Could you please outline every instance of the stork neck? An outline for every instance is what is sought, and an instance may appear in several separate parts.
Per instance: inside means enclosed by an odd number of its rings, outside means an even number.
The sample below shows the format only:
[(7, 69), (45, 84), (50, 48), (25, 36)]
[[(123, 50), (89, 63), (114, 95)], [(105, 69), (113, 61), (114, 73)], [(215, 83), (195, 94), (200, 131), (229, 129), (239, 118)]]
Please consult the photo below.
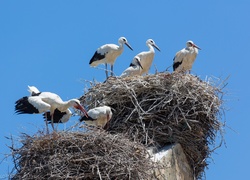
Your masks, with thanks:
[(195, 47), (186, 47), (186, 48), (189, 52), (193, 53), (197, 51)]
[(119, 43), (119, 48), (118, 49), (120, 50), (124, 48), (124, 43)]
[(148, 48), (149, 46), (149, 51), (153, 53), (155, 52), (154, 48), (151, 44), (147, 44)]
[(63, 109), (68, 109), (70, 106), (70, 100), (68, 101), (64, 101), (60, 104), (60, 108)]

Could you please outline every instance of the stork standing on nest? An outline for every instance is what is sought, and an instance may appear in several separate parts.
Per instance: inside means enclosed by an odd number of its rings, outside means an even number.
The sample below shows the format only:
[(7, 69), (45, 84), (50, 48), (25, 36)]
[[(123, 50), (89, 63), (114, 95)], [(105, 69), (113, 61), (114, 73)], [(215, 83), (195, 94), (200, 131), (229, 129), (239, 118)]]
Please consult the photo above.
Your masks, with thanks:
[(160, 51), (159, 47), (156, 44), (152, 39), (148, 39), (146, 42), (146, 44), (149, 48), (149, 51), (145, 51), (140, 53), (135, 56), (137, 56), (141, 59), (140, 60), (141, 65), (143, 68), (140, 73), (140, 75), (142, 75), (148, 73), (149, 70), (152, 64), (154, 57), (155, 52), (154, 48), (155, 48), (159, 51)]
[(134, 76), (139, 75), (140, 75), (140, 72), (143, 68), (140, 62), (140, 58), (137, 56), (135, 56), (129, 67), (125, 70), (123, 72), (120, 77)]
[(186, 48), (184, 48), (176, 53), (176, 54), (173, 60), (174, 61), (173, 66), (173, 70), (179, 72), (184, 72), (189, 71), (190, 74), (190, 72), (193, 64), (195, 60), (198, 53), (198, 49), (201, 50), (198, 46), (191, 41), (189, 39), (186, 44)]
[[(81, 111), (86, 115), (84, 116), (88, 116), (86, 111), (81, 105), (79, 100), (77, 99), (72, 99), (67, 101), (63, 101), (57, 94), (49, 92), (40, 92), (36, 87), (32, 86), (28, 86), (28, 90), (31, 94), (30, 96), (26, 96), (16, 101), (15, 106), (15, 112), (18, 114), (38, 114), (43, 113), (49, 111), (52, 121), (51, 119), (51, 124), (54, 131), (53, 118), (53, 116), (56, 109), (61, 112), (68, 114), (70, 113), (68, 110), (69, 107), (72, 107)], [(46, 124), (47, 130), (48, 132), (48, 123), (46, 119)]]
[[(112, 112), (110, 107), (108, 106), (101, 106), (89, 110), (87, 113), (88, 113), (88, 117), (86, 116), (82, 116), (79, 120), (80, 122), (84, 121), (87, 125), (92, 126), (101, 127), (103, 128), (112, 117)], [(69, 109), (67, 110), (68, 111), (62, 112), (57, 109), (55, 109), (53, 116), (53, 123), (63, 123), (67, 122), (72, 115), (72, 113)], [(51, 124), (52, 118), (49, 112), (47, 112), (43, 114), (45, 120), (46, 118), (49, 124), (50, 122)]]
[(109, 121), (112, 117), (112, 114), (111, 107), (107, 106), (102, 106), (98, 107), (91, 109), (86, 113), (88, 113), (88, 117), (85, 116), (81, 117), (80, 122), (84, 121), (87, 125), (92, 126), (100, 127), (104, 128), (105, 126)]
[(113, 67), (117, 57), (121, 55), (124, 49), (124, 44), (128, 46), (131, 50), (133, 50), (132, 48), (125, 37), (120, 37), (118, 41), (119, 45), (118, 47), (116, 44), (106, 44), (98, 48), (89, 62), (90, 66), (94, 66), (94, 67), (100, 64), (105, 64), (106, 74), (106, 78), (108, 78), (108, 75), (107, 64), (110, 64), (111, 68), (111, 76), (113, 76)]

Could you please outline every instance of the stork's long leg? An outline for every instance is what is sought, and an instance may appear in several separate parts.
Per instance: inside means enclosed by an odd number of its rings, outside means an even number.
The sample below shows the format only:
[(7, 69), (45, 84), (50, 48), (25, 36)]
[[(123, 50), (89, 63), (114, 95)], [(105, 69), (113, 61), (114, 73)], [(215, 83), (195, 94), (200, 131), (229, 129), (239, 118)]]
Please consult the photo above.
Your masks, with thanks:
[(111, 76), (113, 76), (113, 64), (109, 65), (111, 66)]
[(51, 125), (54, 132), (54, 125), (53, 118), (53, 114), (51, 114)]
[(107, 63), (105, 63), (105, 67), (106, 71), (105, 69), (106, 75), (106, 79), (108, 79), (108, 72), (107, 67)]
[(49, 133), (49, 131), (47, 118), (47, 113), (45, 113), (46, 119), (46, 129), (48, 135)]

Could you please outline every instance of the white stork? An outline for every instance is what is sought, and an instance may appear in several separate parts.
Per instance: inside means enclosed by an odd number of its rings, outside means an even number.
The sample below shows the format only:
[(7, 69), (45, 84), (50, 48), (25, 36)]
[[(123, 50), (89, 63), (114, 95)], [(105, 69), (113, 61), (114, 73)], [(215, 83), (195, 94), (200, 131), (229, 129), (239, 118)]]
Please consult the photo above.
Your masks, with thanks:
[(140, 58), (137, 56), (135, 56), (129, 67), (125, 70), (123, 72), (120, 76), (121, 77), (133, 76), (140, 75), (140, 72), (143, 68), (140, 62)]
[(173, 66), (173, 70), (178, 72), (182, 71), (184, 72), (189, 71), (189, 74), (191, 70), (194, 62), (198, 53), (198, 49), (201, 50), (198, 46), (191, 41), (189, 39), (186, 44), (186, 48), (184, 48), (176, 53), (176, 54), (173, 60), (174, 61)]
[[(15, 106), (15, 112), (18, 114), (38, 114), (50, 111), (51, 121), (52, 128), (54, 129), (53, 120), (53, 115), (56, 109), (67, 114), (69, 114), (68, 108), (71, 107), (81, 110), (87, 117), (87, 113), (85, 109), (83, 108), (78, 99), (72, 99), (67, 101), (63, 101), (58, 95), (50, 92), (40, 92), (36, 87), (32, 86), (28, 86), (28, 90), (31, 94), (32, 95), (23, 97), (16, 101)], [(48, 131), (47, 121), (46, 119), (46, 123), (47, 131)]]
[(81, 117), (80, 122), (84, 121), (87, 125), (92, 126), (100, 127), (104, 128), (107, 123), (112, 117), (112, 112), (110, 107), (108, 106), (101, 106), (99, 107), (98, 107), (91, 109), (86, 113), (88, 113), (88, 117), (85, 116)]
[(118, 41), (119, 45), (118, 47), (116, 44), (106, 44), (98, 48), (93, 56), (90, 61), (89, 64), (94, 67), (100, 64), (105, 64), (106, 72), (106, 78), (108, 78), (108, 75), (107, 64), (110, 64), (111, 68), (111, 76), (113, 76), (113, 67), (116, 60), (118, 56), (120, 56), (123, 51), (124, 47), (124, 44), (128, 46), (131, 50), (133, 50), (132, 48), (125, 37), (120, 37)]
[(160, 51), (159, 47), (156, 44), (152, 39), (148, 39), (146, 42), (146, 44), (149, 48), (149, 51), (145, 51), (138, 54), (136, 55), (140, 58), (140, 62), (143, 68), (140, 73), (140, 75), (142, 75), (146, 73), (148, 73), (149, 70), (152, 64), (154, 58), (155, 50), (154, 52), (154, 47), (159, 51)]

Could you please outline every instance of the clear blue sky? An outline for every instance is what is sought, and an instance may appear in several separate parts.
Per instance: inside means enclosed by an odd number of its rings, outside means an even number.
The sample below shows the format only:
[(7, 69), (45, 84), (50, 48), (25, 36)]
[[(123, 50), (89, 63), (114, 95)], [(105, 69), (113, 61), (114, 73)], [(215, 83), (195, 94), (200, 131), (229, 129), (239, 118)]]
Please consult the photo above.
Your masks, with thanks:
[[(11, 143), (4, 137), (12, 135), (16, 137), (22, 132), (32, 134), (45, 126), (41, 115), (14, 115), (14, 104), (16, 100), (28, 94), (26, 85), (35, 85), (40, 91), (50, 91), (58, 94), (65, 100), (80, 97), (88, 85), (84, 80), (96, 80), (102, 82), (106, 78), (103, 70), (89, 67), (89, 61), (96, 49), (101, 45), (108, 43), (117, 43), (119, 36), (125, 36), (135, 51), (129, 50), (126, 46), (123, 54), (117, 59), (114, 69), (115, 75), (120, 75), (128, 66), (135, 55), (140, 52), (148, 49), (144, 43), (148, 38), (152, 38), (160, 48), (161, 52), (156, 51), (155, 59), (153, 63), (160, 72), (172, 65), (172, 60), (176, 52), (185, 46), (186, 40), (192, 40), (202, 48), (193, 67), (193, 74), (198, 75), (203, 79), (207, 77), (218, 77), (223, 79), (230, 75), (226, 89), (227, 93), (224, 98), (225, 102), (224, 106), (228, 109), (225, 118), (227, 125), (225, 137), (226, 143), (212, 155), (212, 160), (206, 171), (207, 180), (236, 179), (246, 179), (249, 168), (250, 157), (248, 150), (250, 146), (249, 115), (250, 85), (247, 73), (249, 71), (250, 61), (248, 56), (250, 33), (250, 1), (220, 1), (216, 0), (204, 1), (197, 0), (189, 1), (119, 1), (115, 0), (109, 1), (86, 1), (76, 0), (72, 1), (54, 0), (32, 1), (0, 0), (0, 50), (1, 104), (0, 159), (10, 150), (6, 147)], [(11, 159), (0, 163), (0, 178), (4, 178), (7, 173), (13, 166)], [(78, 118), (72, 118), (70, 122), (76, 122)], [(150, 73), (154, 73), (156, 68), (152, 67)]]

